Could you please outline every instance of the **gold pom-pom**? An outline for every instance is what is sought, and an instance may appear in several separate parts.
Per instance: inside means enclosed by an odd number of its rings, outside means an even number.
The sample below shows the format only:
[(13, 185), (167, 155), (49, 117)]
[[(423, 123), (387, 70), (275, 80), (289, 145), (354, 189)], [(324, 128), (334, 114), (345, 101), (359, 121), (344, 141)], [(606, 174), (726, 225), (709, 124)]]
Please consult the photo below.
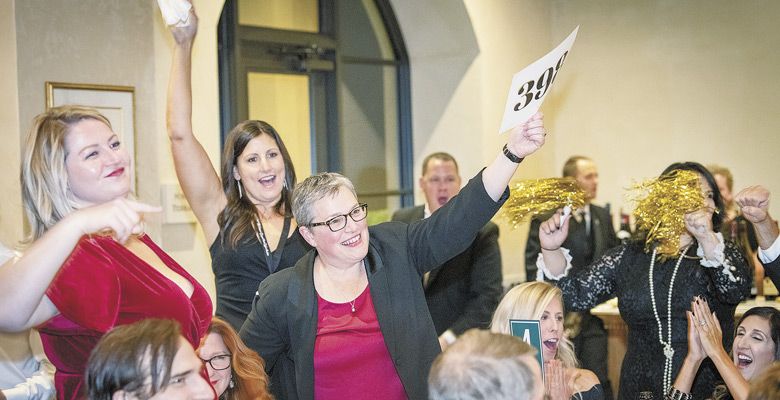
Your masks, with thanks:
[(508, 219), (515, 228), (525, 220), (543, 214), (551, 212), (559, 208), (570, 206), (574, 209), (581, 207), (585, 204), (585, 193), (572, 177), (566, 178), (550, 178), (519, 181), (513, 184), (510, 196), (502, 208), (503, 215)]
[(685, 170), (677, 170), (663, 176), (647, 180), (633, 186), (632, 191), (628, 196), (637, 203), (634, 213), (637, 229), (646, 232), (645, 251), (651, 251), (654, 244), (657, 248), (657, 252), (662, 258), (673, 257), (679, 254), (680, 248), (680, 236), (687, 232), (684, 220), (684, 215), (703, 207), (705, 201), (701, 189), (699, 176), (696, 172)]

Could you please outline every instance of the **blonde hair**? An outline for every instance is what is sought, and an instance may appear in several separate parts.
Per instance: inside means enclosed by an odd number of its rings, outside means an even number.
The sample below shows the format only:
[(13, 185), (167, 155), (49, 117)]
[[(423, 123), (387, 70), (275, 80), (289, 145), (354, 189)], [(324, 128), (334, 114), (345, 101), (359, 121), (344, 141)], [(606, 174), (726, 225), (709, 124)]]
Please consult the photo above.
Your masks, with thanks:
[[(558, 299), (563, 304), (562, 292), (559, 288), (545, 282), (527, 282), (516, 286), (507, 292), (497, 307), (491, 323), (490, 331), (511, 335), (508, 320), (515, 319), (540, 320), (545, 310), (554, 299)], [(566, 368), (577, 368), (579, 364), (574, 351), (573, 343), (563, 334), (558, 344), (555, 359), (560, 360)]]
[(84, 120), (96, 120), (106, 124), (110, 129), (111, 125), (107, 118), (94, 109), (72, 105), (68, 105), (53, 108), (35, 117), (25, 142), (21, 168), (21, 181), (23, 201), (26, 215), (31, 228), (30, 237), (26, 238), (27, 243), (36, 240), (55, 224), (77, 208), (76, 202), (68, 189), (68, 178), (65, 164), (66, 152), (64, 145), (65, 138), (74, 125)]

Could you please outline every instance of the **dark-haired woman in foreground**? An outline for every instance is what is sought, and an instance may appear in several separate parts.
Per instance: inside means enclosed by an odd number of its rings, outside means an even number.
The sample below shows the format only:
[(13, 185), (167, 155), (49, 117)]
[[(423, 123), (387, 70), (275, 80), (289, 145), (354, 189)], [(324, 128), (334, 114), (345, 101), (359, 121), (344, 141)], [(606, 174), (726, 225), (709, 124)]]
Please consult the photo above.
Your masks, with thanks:
[(780, 358), (780, 311), (772, 307), (754, 307), (745, 312), (738, 322), (730, 355), (722, 345), (722, 332), (718, 318), (712, 314), (706, 301), (696, 298), (692, 304), (692, 311), (688, 313), (688, 353), (672, 388), (667, 394), (666, 399), (673, 400), (691, 400), (690, 390), (694, 379), (702, 362), (708, 358), (715, 364), (724, 384), (714, 388), (711, 398), (715, 400), (747, 400), (749, 391), (750, 381), (759, 376), (770, 366)]

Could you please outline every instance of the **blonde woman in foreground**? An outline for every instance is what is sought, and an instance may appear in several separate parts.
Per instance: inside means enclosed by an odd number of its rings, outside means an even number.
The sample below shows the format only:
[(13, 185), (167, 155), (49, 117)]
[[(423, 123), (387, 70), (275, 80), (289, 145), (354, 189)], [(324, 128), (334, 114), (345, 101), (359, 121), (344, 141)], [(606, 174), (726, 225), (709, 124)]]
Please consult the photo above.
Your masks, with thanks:
[(603, 389), (596, 375), (591, 371), (579, 368), (572, 343), (564, 335), (563, 321), (564, 315), (562, 293), (559, 288), (544, 282), (527, 282), (512, 288), (499, 303), (491, 323), (491, 331), (510, 335), (509, 319), (540, 320), (543, 359), (545, 366), (545, 392), (553, 400), (577, 399), (592, 400), (604, 398)]

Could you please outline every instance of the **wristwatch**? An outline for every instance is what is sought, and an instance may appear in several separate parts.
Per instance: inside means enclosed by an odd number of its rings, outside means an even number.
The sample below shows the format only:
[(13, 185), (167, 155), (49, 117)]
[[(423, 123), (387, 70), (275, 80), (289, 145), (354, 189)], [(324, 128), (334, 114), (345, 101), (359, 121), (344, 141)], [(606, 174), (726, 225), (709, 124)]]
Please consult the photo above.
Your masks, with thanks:
[(522, 162), (524, 158), (523, 157), (519, 157), (512, 153), (508, 148), (506, 144), (503, 147), (503, 153), (511, 162), (516, 163), (518, 164)]

